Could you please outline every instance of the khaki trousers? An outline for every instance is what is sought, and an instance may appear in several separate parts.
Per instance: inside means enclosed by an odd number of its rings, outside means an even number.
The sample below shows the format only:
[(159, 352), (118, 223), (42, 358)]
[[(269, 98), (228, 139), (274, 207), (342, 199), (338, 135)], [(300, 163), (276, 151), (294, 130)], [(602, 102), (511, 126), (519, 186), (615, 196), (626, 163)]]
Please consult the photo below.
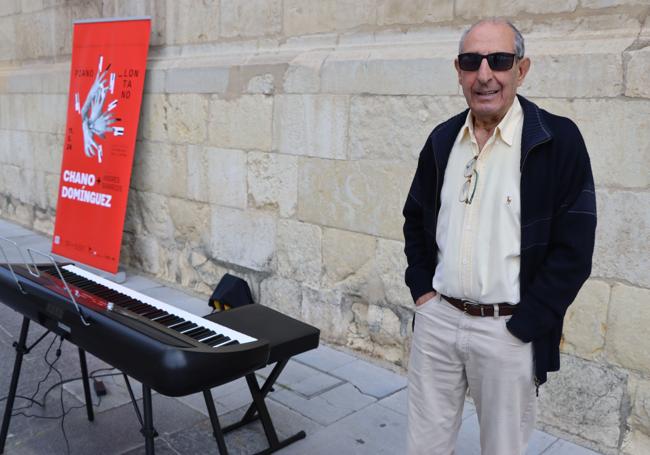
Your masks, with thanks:
[(463, 406), (468, 388), (477, 410), (480, 429), (481, 455), (523, 455), (534, 427), (536, 411), (536, 402), (533, 369), (532, 343), (524, 343), (509, 332), (505, 325), (510, 316), (492, 317), (471, 316), (453, 307), (438, 295), (416, 309), (415, 323), (408, 372), (407, 448), (410, 455), (453, 455), (460, 426)]

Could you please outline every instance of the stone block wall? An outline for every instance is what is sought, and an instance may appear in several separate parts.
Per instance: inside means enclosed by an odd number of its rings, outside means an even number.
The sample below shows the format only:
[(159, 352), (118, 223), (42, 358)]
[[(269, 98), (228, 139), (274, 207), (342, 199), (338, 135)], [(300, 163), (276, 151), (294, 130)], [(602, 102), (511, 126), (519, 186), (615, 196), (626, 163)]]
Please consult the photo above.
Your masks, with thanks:
[(546, 429), (608, 454), (650, 454), (650, 158), (650, 3), (646, 0), (562, 0), (547, 2), (528, 0), (141, 0), (6, 0), (0, 3), (0, 215), (45, 233), (52, 233), (64, 131), (73, 20), (82, 18), (148, 15), (152, 17), (151, 48), (122, 251), (123, 265), (207, 297), (225, 271), (248, 279), (258, 301), (321, 327), (323, 339), (406, 368), (413, 304), (403, 282), (404, 259), (401, 210), (422, 144), (433, 126), (465, 107), (452, 64), (461, 30), (479, 18), (500, 15), (510, 17), (524, 32), (533, 68), (520, 92), (550, 111), (573, 118), (580, 127), (589, 148), (597, 186), (599, 221), (593, 273), (566, 317), (561, 370), (541, 390), (540, 424)]

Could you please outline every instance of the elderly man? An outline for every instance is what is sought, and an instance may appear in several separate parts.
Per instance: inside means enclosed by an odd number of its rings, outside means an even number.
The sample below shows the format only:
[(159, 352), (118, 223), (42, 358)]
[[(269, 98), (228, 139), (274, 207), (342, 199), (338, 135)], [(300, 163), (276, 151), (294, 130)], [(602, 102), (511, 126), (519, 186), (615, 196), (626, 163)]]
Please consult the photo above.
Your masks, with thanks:
[(405, 252), (408, 262), (405, 277), (416, 305), (409, 371), (408, 408), (408, 453), (445, 455), (453, 453), (467, 389), (475, 402), (480, 426), (480, 442), (483, 455), (523, 455), (535, 423), (537, 387), (547, 380), (547, 372), (559, 370), (559, 348), (564, 314), (590, 273), (596, 222), (595, 192), (589, 158), (580, 132), (571, 120), (548, 113), (516, 93), (532, 65), (524, 53), (524, 39), (513, 25), (503, 20), (485, 20), (473, 25), (463, 34), (455, 66), (469, 109), (434, 128), (420, 154), (417, 170), (404, 209)]

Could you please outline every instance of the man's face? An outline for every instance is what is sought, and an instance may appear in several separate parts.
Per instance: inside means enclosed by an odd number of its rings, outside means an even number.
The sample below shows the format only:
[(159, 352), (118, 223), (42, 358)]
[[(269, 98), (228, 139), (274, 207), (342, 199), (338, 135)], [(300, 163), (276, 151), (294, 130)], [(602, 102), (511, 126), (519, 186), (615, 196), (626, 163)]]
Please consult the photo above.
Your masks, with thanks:
[[(486, 123), (497, 123), (504, 117), (514, 100), (517, 88), (522, 84), (530, 66), (530, 61), (527, 57), (520, 60), (516, 59), (511, 70), (495, 71), (490, 68), (487, 60), (483, 59), (478, 71), (462, 71), (456, 58), (455, 65), (464, 95), (474, 117), (475, 121)], [(515, 53), (515, 38), (513, 30), (506, 24), (486, 22), (476, 26), (466, 37), (462, 53), (477, 53), (485, 55), (497, 52)]]

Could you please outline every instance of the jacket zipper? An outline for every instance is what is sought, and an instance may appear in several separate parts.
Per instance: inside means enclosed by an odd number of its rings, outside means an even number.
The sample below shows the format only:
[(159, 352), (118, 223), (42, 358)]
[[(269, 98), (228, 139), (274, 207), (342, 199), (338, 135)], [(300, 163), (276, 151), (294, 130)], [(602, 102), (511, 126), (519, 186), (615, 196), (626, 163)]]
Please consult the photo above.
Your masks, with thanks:
[[(550, 137), (530, 147), (524, 158), (523, 162), (522, 162), (520, 171), (522, 176), (523, 176), (524, 167), (527, 159), (529, 155), (533, 150), (535, 148), (545, 143), (550, 141)], [(540, 382), (536, 374), (536, 371), (534, 371), (534, 382), (536, 393), (536, 397), (539, 397), (539, 392)], [(536, 365), (536, 363), (533, 358), (533, 365)], [(521, 187), (521, 182), (520, 185)], [(534, 351), (533, 354), (534, 356)]]

